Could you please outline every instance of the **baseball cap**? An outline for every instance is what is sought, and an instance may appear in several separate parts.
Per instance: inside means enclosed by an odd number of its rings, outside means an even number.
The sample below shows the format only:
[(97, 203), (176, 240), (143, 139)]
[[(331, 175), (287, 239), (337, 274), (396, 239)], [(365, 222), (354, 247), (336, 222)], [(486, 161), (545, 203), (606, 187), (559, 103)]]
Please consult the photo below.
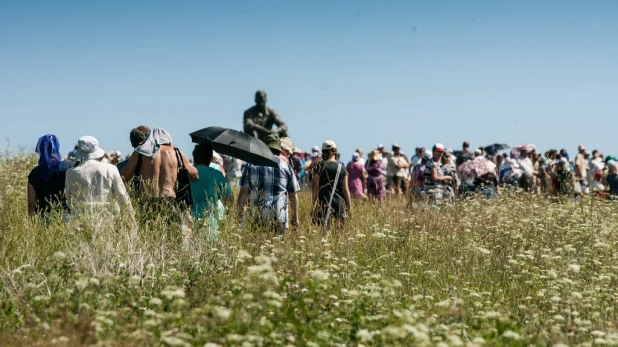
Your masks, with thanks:
[(440, 143), (436, 143), (433, 147), (433, 149), (439, 152), (444, 152), (445, 150), (445, 149), (444, 145)]
[(584, 150), (586, 149), (584, 145), (582, 144), (581, 143), (578, 147), (578, 149), (579, 151)]
[(357, 161), (361, 158), (360, 157), (359, 153), (355, 152), (354, 152), (352, 156), (353, 161)]
[(432, 159), (433, 157), (433, 155), (431, 151), (427, 149), (426, 149), (423, 154), (423, 158), (426, 159)]
[(337, 147), (334, 141), (330, 140), (327, 140), (323, 142), (322, 146), (322, 150), (325, 150), (336, 149)]
[(383, 149), (384, 147), (384, 145), (382, 144), (378, 144), (377, 149)]
[(312, 147), (312, 152), (320, 152), (320, 148), (316, 145), (317, 146)]
[(395, 148), (399, 149), (402, 148), (396, 143), (395, 142), (392, 146), (393, 149), (397, 149)]

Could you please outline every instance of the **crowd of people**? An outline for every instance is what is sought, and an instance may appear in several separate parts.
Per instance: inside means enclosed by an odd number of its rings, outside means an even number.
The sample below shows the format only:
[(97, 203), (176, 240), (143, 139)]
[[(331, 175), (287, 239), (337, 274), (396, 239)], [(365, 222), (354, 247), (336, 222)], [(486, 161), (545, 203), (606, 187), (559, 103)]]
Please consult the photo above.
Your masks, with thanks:
[(343, 162), (335, 141), (328, 140), (306, 152), (299, 149), (287, 135), (287, 127), (275, 110), (266, 107), (266, 92), (258, 91), (255, 95), (255, 105), (243, 114), (245, 133), (265, 143), (277, 164), (272, 166), (261, 166), (245, 163), (236, 158), (219, 154), (207, 143), (196, 144), (190, 159), (175, 146), (171, 136), (165, 129), (140, 126), (130, 130), (129, 139), (134, 151), (122, 161), (121, 152), (105, 152), (93, 136), (83, 136), (65, 159), (61, 156), (59, 139), (53, 135), (42, 136), (35, 147), (40, 159), (28, 177), (28, 213), (49, 219), (53, 211), (60, 210), (67, 220), (84, 213), (103, 213), (114, 214), (124, 209), (136, 223), (148, 223), (161, 218), (191, 230), (207, 230), (209, 236), (217, 237), (220, 223), (234, 204), (234, 189), (239, 189), (236, 201), (238, 223), (243, 226), (257, 224), (283, 236), (290, 225), (294, 227), (300, 224), (298, 212), (298, 192), (304, 188), (311, 192), (312, 212), (311, 223), (327, 228), (343, 225), (356, 201), (374, 201), (378, 209), (387, 198), (402, 198), (430, 205), (450, 204), (478, 195), (491, 199), (499, 197), (503, 188), (512, 187), (530, 194), (538, 194), (566, 201), (590, 194), (602, 199), (618, 197), (618, 164), (613, 156), (605, 156), (596, 150), (589, 153), (583, 145), (579, 146), (577, 155), (572, 159), (566, 150), (550, 150), (542, 154), (532, 145), (521, 145), (501, 153), (509, 146), (498, 144), (472, 149), (468, 142), (464, 142), (460, 150), (452, 150), (437, 142), (429, 148), (418, 147), (409, 158), (395, 142), (388, 151), (382, 143), (369, 152), (365, 160), (363, 149), (356, 149), (348, 163)]
[[(532, 146), (520, 146), (507, 153), (500, 153), (492, 147), (472, 150), (467, 142), (457, 152), (436, 142), (430, 149), (418, 147), (410, 158), (394, 143), (389, 151), (382, 145), (369, 152), (366, 160), (361, 149), (356, 150), (348, 163), (343, 163), (335, 142), (330, 140), (306, 153), (293, 145), (292, 139), (271, 134), (265, 140), (279, 167), (256, 166), (228, 156), (218, 154), (207, 144), (196, 144), (190, 159), (174, 146), (171, 135), (163, 129), (141, 126), (131, 130), (129, 138), (134, 151), (123, 161), (118, 152), (106, 153), (93, 136), (82, 136), (66, 159), (61, 157), (59, 140), (53, 135), (45, 135), (38, 140), (36, 150), (40, 160), (28, 177), (28, 206), (30, 215), (48, 216), (53, 209), (61, 209), (68, 217), (91, 211), (113, 213), (126, 208), (141, 223), (160, 214), (189, 228), (206, 228), (210, 235), (217, 235), (220, 223), (234, 202), (234, 187), (240, 187), (236, 201), (239, 223), (267, 225), (274, 233), (284, 235), (289, 226), (299, 226), (298, 193), (303, 187), (311, 191), (313, 211), (311, 222), (326, 227), (343, 224), (354, 205), (353, 201), (375, 201), (378, 207), (389, 197), (402, 197), (434, 205), (453, 203), (459, 198), (477, 194), (492, 198), (498, 197), (501, 189), (508, 187), (520, 188), (527, 193), (558, 197), (577, 197), (590, 193), (600, 198), (618, 197), (618, 164), (613, 156), (605, 156), (596, 150), (589, 154), (584, 146), (579, 146), (577, 155), (572, 161), (567, 151), (550, 150), (542, 155)], [(190, 182), (191, 199), (179, 198), (181, 171)], [(138, 209), (134, 212), (135, 199), (139, 199)]]

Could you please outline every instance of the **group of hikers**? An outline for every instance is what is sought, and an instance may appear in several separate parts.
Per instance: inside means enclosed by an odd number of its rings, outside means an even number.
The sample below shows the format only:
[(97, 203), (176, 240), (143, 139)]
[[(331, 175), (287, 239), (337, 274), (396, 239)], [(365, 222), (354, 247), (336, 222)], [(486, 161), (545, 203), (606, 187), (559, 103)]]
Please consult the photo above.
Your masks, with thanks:
[(217, 235), (220, 222), (235, 202), (233, 188), (239, 187), (236, 203), (239, 223), (243, 225), (256, 223), (282, 236), (289, 227), (299, 225), (298, 194), (302, 187), (310, 188), (312, 200), (312, 223), (328, 228), (343, 224), (354, 205), (352, 200), (371, 200), (381, 207), (386, 197), (393, 196), (434, 205), (453, 203), (460, 197), (481, 194), (489, 198), (497, 197), (503, 187), (516, 187), (530, 193), (558, 197), (579, 197), (590, 192), (601, 198), (618, 196), (618, 164), (613, 156), (604, 156), (596, 150), (589, 154), (583, 146), (579, 146), (577, 155), (572, 162), (566, 150), (550, 150), (541, 155), (533, 145), (524, 145), (514, 148), (508, 153), (498, 153), (507, 146), (498, 144), (472, 150), (467, 141), (457, 152), (437, 142), (430, 149), (416, 148), (414, 155), (408, 158), (397, 143), (388, 150), (380, 144), (365, 157), (362, 149), (357, 149), (348, 163), (343, 162), (334, 141), (327, 140), (307, 153), (299, 149), (287, 135), (287, 126), (273, 109), (266, 107), (266, 92), (258, 91), (255, 95), (255, 105), (243, 113), (244, 132), (264, 142), (276, 161), (276, 167), (254, 165), (217, 153), (206, 143), (196, 144), (190, 159), (175, 146), (171, 136), (165, 129), (140, 126), (130, 130), (129, 139), (134, 150), (124, 161), (118, 152), (106, 153), (93, 136), (82, 136), (67, 158), (63, 159), (58, 138), (53, 135), (42, 136), (35, 147), (40, 159), (28, 177), (28, 213), (49, 218), (53, 210), (60, 210), (67, 220), (83, 213), (116, 213), (124, 208), (136, 222), (147, 223), (162, 216), (169, 222), (176, 222), (192, 230), (207, 228), (209, 235)]

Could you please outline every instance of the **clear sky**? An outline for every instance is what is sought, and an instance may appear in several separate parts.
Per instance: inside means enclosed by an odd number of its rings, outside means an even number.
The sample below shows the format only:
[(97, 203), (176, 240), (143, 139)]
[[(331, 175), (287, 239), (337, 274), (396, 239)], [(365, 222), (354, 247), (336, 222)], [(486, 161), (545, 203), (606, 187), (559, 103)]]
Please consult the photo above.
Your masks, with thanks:
[(49, 132), (59, 136), (65, 154), (82, 134), (96, 136), (105, 150), (129, 151), (128, 133), (132, 127), (143, 124), (168, 129), (181, 149), (191, 151), (189, 132), (212, 125), (241, 129), (243, 111), (252, 105), (255, 90), (267, 90), (270, 104), (288, 124), (295, 143), (306, 150), (328, 138), (337, 142), (347, 161), (355, 147), (373, 149), (379, 142), (389, 145), (397, 141), (408, 154), (417, 146), (431, 146), (435, 141), (457, 149), (465, 138), (475, 147), (501, 141), (512, 145), (529, 142), (542, 149), (566, 147), (572, 154), (580, 142), (609, 154), (618, 154), (618, 1), (501, 1), (325, 0), (303, 1), (280, 0), (80, 1), (0, 1), (0, 146), (33, 148), (38, 137)]

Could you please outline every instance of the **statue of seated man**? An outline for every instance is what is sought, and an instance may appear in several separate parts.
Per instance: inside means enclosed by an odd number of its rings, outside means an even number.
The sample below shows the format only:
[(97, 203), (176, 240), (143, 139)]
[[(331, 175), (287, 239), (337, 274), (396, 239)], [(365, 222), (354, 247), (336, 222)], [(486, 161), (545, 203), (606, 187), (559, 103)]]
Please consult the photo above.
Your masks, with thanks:
[[(244, 132), (265, 142), (268, 135), (275, 134), (281, 137), (287, 137), (287, 126), (280, 118), (275, 110), (266, 106), (267, 98), (266, 92), (262, 91), (257, 91), (255, 95), (255, 101), (256, 105), (245, 111), (243, 119)], [(276, 128), (272, 129), (274, 125)]]

